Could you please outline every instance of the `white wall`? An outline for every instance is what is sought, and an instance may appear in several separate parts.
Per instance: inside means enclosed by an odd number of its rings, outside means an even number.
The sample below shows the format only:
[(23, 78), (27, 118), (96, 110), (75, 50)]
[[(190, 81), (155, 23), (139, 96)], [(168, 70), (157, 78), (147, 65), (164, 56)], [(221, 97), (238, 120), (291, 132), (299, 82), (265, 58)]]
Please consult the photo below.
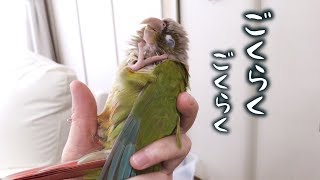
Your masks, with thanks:
[(1, 48), (0, 54), (2, 57), (0, 60), (0, 62), (4, 63), (5, 62), (7, 63), (9, 58), (18, 51), (16, 50), (18, 49), (25, 49), (25, 48), (27, 44), (27, 34), (25, 30), (26, 25), (24, 20), (26, 11), (24, 3), (23, 3), (16, 1), (0, 1), (0, 20), (1, 24), (0, 33), (0, 50)]
[(261, 180), (278, 179), (284, 180), (301, 179), (315, 180), (320, 178), (319, 164), (320, 160), (320, 134), (319, 130), (320, 118), (320, 98), (319, 94), (320, 90), (320, 82), (317, 77), (320, 77), (320, 63), (319, 59), (320, 41), (320, 21), (318, 20), (320, 3), (319, 1), (300, 1), (296, 0), (288, 1), (264, 0), (263, 6), (267, 8), (272, 8), (275, 13), (275, 19), (267, 24), (270, 32), (268, 36), (268, 43), (264, 50), (268, 57), (267, 66), (269, 71), (271, 82), (271, 87), (268, 92), (268, 97), (265, 106), (269, 114), (267, 118), (263, 119), (259, 119), (258, 140), (257, 179)]
[[(239, 0), (220, 1), (213, 3), (210, 1), (197, 1), (188, 0), (181, 1), (182, 23), (186, 28), (189, 34), (190, 42), (190, 49), (189, 54), (190, 58), (191, 92), (194, 97), (198, 100), (200, 107), (197, 119), (190, 133), (193, 142), (192, 151), (198, 154), (200, 159), (197, 175), (202, 178), (206, 179), (225, 180), (233, 180), (231, 179), (244, 180), (253, 179), (254, 174), (255, 152), (255, 124), (257, 120), (247, 114), (243, 107), (243, 103), (251, 97), (250, 93), (250, 89), (245, 78), (245, 72), (251, 63), (244, 54), (243, 50), (250, 40), (243, 32), (241, 28), (245, 21), (242, 16), (245, 11), (254, 8), (256, 4), (248, 0), (237, 1)], [(221, 91), (213, 85), (212, 80), (222, 73), (220, 73), (210, 67), (214, 60), (210, 54), (213, 50), (227, 50), (231, 48), (234, 49), (236, 54), (236, 58), (226, 61), (232, 65), (229, 73), (229, 77), (225, 82), (232, 88), (229, 92), (233, 108), (226, 125), (232, 131), (227, 135), (222, 135), (216, 132), (212, 127), (212, 122), (221, 117), (222, 111), (214, 107), (214, 97)]]
[[(320, 113), (319, 97), (320, 83), (316, 80), (320, 76), (318, 56), (320, 45), (320, 23), (318, 19), (320, 2), (316, 1), (286, 1), (266, 0), (261, 3), (262, 9), (267, 8), (273, 9), (275, 18), (262, 24), (270, 29), (266, 37), (266, 45), (260, 50), (269, 58), (264, 64), (267, 69), (267, 75), (270, 80), (270, 86), (266, 93), (266, 99), (260, 106), (267, 110), (268, 115), (263, 118), (254, 118), (244, 111), (243, 103), (255, 94), (255, 89), (246, 82), (246, 71), (252, 63), (244, 54), (244, 47), (254, 40), (246, 36), (241, 29), (245, 22), (242, 15), (245, 11), (260, 7), (260, 1), (238, 0), (220, 0), (215, 3), (211, 1), (195, 1), (187, 0), (182, 2), (182, 22), (189, 32), (190, 44), (191, 92), (199, 102), (200, 108), (197, 120), (190, 133), (193, 143), (192, 151), (199, 155), (200, 161), (197, 174), (204, 179), (225, 180), (241, 179), (246, 180), (252, 179), (263, 180), (319, 179), (320, 175), (319, 167), (320, 157), (319, 121)], [(233, 69), (229, 72), (230, 78), (226, 81), (231, 87), (230, 94), (233, 107), (229, 120), (226, 124), (232, 131), (227, 135), (218, 134), (211, 126), (212, 121), (221, 116), (221, 111), (214, 106), (213, 98), (219, 91), (211, 82), (219, 73), (210, 67), (213, 60), (209, 53), (213, 50), (225, 50), (231, 48), (236, 49), (236, 58), (229, 61)]]

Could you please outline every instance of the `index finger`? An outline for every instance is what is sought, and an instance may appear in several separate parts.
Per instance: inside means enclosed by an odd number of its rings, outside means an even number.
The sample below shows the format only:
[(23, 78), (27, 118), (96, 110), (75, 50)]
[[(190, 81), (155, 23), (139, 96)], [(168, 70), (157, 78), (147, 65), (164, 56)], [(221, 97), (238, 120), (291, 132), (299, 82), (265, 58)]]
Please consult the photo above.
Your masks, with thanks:
[(181, 114), (181, 123), (180, 121), (181, 131), (183, 133), (185, 133), (190, 129), (194, 122), (198, 112), (199, 106), (197, 102), (189, 93), (185, 92), (181, 93), (180, 93), (177, 100), (177, 108), (178, 110)]

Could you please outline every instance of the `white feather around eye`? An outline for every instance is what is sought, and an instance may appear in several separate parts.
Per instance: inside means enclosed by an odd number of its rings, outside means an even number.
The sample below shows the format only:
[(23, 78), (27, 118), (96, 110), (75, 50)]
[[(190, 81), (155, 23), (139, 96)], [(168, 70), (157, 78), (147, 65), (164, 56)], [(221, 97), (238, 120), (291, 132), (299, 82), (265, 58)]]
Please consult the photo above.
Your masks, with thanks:
[(167, 35), (165, 36), (166, 42), (166, 43), (169, 47), (174, 48), (175, 46), (175, 40), (173, 39), (171, 35)]

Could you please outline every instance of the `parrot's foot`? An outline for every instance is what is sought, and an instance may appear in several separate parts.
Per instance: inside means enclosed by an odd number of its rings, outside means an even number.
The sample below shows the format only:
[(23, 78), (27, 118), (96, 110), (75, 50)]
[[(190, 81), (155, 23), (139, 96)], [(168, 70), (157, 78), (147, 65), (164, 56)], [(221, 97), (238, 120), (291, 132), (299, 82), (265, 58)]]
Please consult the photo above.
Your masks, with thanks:
[(145, 42), (142, 42), (138, 43), (139, 54), (138, 55), (138, 60), (133, 62), (132, 64), (129, 64), (129, 69), (130, 67), (132, 71), (137, 71), (145, 67), (146, 66), (150, 65), (155, 64), (158, 62), (160, 62), (168, 58), (168, 54), (157, 55), (150, 57), (149, 57), (145, 59), (144, 56), (144, 46), (146, 45)]
[(168, 58), (168, 55), (167, 54), (163, 54), (159, 56), (158, 55), (150, 57), (144, 60), (139, 61), (139, 60), (134, 64), (128, 66), (134, 71), (137, 71), (148, 65), (151, 65), (157, 62), (160, 62)]
[(80, 164), (86, 163), (89, 162), (100, 160), (107, 159), (108, 155), (110, 154), (111, 150), (100, 150), (102, 151), (93, 152), (84, 156), (79, 159), (77, 163)]

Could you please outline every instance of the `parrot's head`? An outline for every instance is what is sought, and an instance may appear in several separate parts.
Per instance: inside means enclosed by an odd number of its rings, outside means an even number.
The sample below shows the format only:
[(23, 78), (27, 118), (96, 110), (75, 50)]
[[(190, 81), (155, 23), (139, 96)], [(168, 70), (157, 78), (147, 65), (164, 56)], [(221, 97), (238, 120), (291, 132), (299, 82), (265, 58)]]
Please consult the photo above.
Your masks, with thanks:
[[(141, 23), (145, 25), (141, 30), (137, 32), (137, 35), (133, 41), (132, 45), (136, 47), (137, 51), (143, 51), (143, 55), (142, 62), (145, 61), (142, 66), (150, 66), (151, 64), (156, 65), (163, 60), (168, 59), (179, 62), (183, 64), (188, 68), (188, 56), (187, 52), (188, 48), (188, 42), (187, 33), (181, 25), (175, 21), (169, 18), (161, 20), (156, 18), (151, 18), (144, 19)], [(142, 55), (138, 53), (138, 62), (139, 60), (139, 56), (142, 56)], [(153, 57), (151, 61), (149, 57)]]

